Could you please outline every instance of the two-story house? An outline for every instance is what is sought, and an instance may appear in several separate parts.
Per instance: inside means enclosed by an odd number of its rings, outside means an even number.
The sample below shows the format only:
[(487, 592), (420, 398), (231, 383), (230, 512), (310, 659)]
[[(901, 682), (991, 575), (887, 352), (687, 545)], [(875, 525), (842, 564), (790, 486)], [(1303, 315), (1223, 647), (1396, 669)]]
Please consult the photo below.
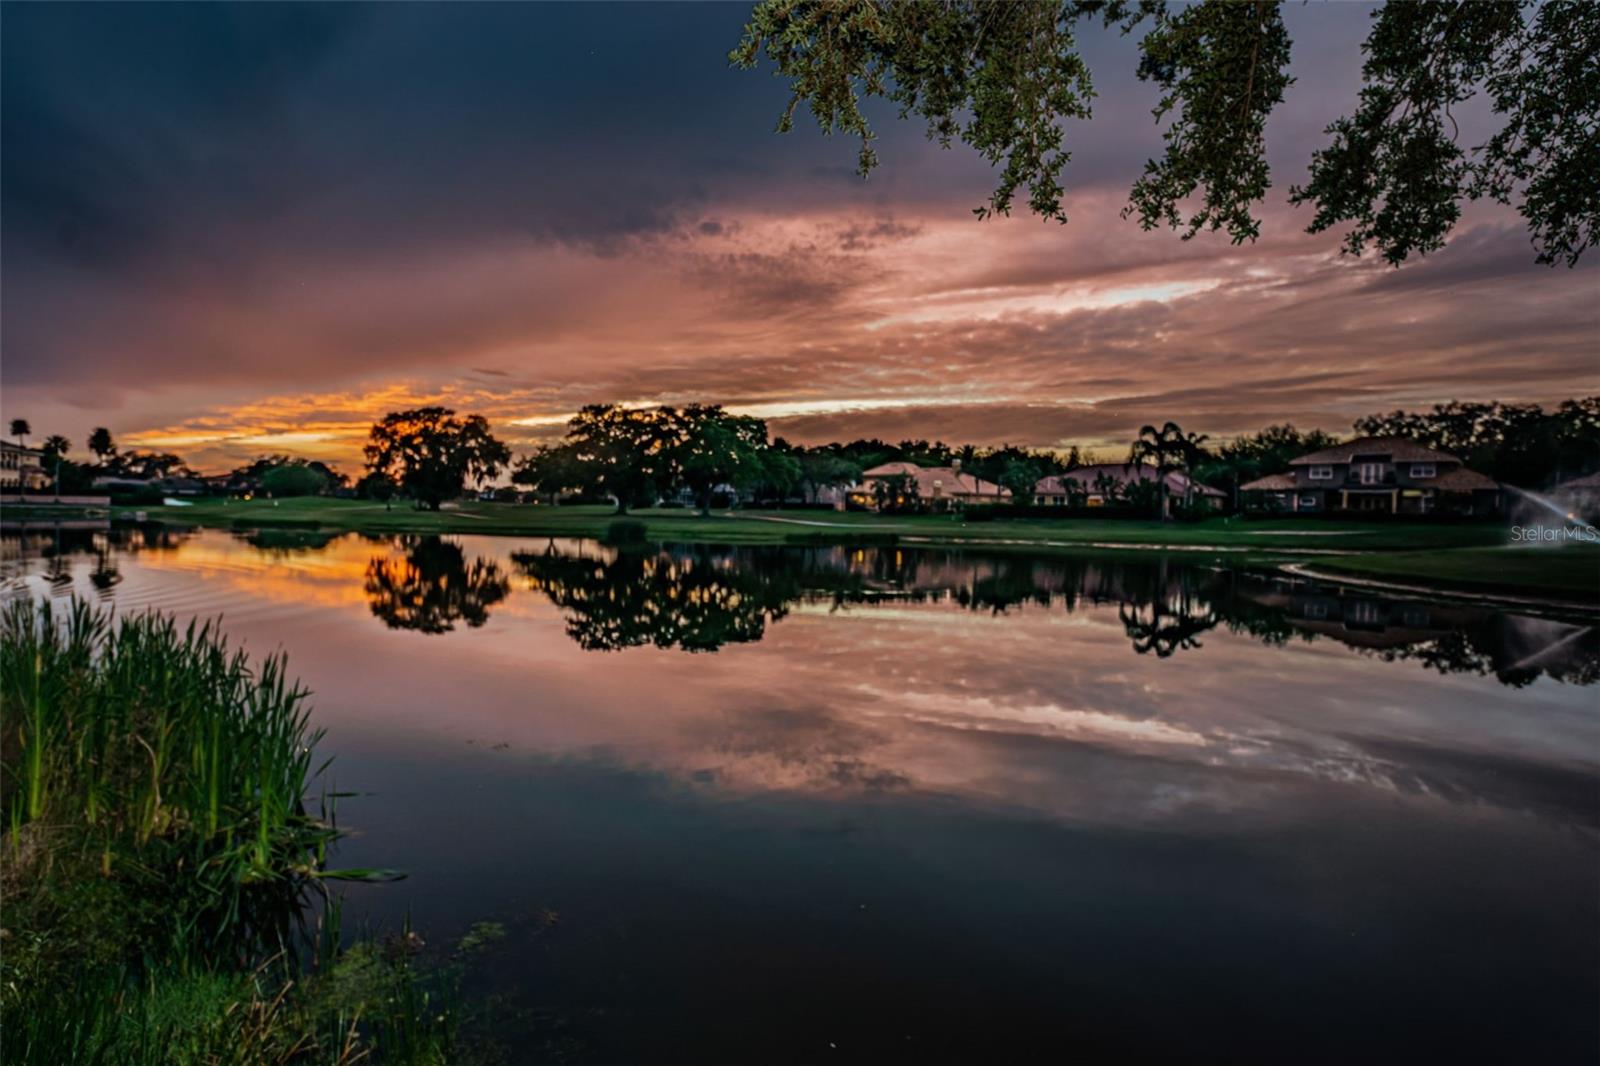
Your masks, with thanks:
[(1491, 478), (1466, 468), (1458, 457), (1397, 437), (1364, 437), (1291, 460), (1289, 472), (1268, 476), (1239, 486), (1247, 506), (1296, 513), (1363, 511), (1404, 514), (1426, 514), (1442, 511), (1467, 514), (1487, 514), (1499, 511), (1501, 487)]
[(28, 448), (9, 441), (0, 440), (0, 491), (11, 493), (18, 492), (39, 492), (48, 488), (51, 481), (49, 473), (44, 469), (45, 456), (43, 451)]

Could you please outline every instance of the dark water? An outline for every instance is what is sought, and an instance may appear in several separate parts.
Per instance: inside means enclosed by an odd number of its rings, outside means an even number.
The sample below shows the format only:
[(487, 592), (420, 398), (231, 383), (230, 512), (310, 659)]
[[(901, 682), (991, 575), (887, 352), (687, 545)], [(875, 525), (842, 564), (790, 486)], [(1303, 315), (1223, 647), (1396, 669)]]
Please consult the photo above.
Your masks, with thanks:
[(1600, 632), (1585, 618), (1542, 618), (1417, 599), (1399, 600), (1168, 560), (899, 550), (677, 548), (622, 555), (591, 543), (466, 537), (445, 540), (120, 531), (5, 540), (8, 589), (217, 616), (253, 650), (282, 647), (311, 689), (338, 785), (364, 794), (343, 803), (341, 863), (404, 867), (407, 881), (358, 891), (349, 908), (381, 927), (409, 918), (435, 947), (488, 919), (509, 932), (468, 981), (471, 1004), (509, 1061), (928, 1061), (1588, 1062), (1600, 1052)]

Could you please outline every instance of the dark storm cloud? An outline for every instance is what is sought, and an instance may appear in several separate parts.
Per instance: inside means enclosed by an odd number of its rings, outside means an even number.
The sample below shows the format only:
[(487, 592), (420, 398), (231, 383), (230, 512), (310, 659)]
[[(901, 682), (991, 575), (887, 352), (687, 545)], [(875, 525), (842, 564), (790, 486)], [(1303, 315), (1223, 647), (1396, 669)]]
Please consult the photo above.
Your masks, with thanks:
[(741, 5), (10, 5), (0, 8), (0, 192), (6, 411), (78, 435), (77, 421), (183, 440), (250, 438), (251, 418), (288, 432), (298, 416), (337, 436), (384, 405), (466, 389), (462, 401), (534, 426), (578, 402), (707, 399), (810, 412), (773, 418), (791, 436), (905, 435), (1022, 442), (1112, 438), (1153, 417), (1179, 416), (1214, 434), (1292, 417), (1341, 429), (1355, 413), (1422, 400), (1491, 395), (1549, 399), (1595, 387), (1593, 272), (1534, 268), (1522, 225), (1502, 215), (1475, 217), (1441, 254), (1401, 270), (1334, 257), (1337, 235), (1310, 238), (1284, 197), (1329, 122), (1352, 104), (1365, 12), (1346, 6), (1288, 8), (1298, 82), (1267, 130), (1275, 183), (1255, 245), (1141, 233), (1117, 214), (1146, 156), (1160, 149), (1153, 87), (1134, 78), (1134, 41), (1086, 29), (1081, 38), (1099, 90), (1094, 121), (1071, 124), (1066, 227), (1022, 217), (978, 223), (967, 213), (991, 192), (996, 173), (969, 149), (941, 150), (886, 106), (871, 106), (883, 166), (865, 183), (853, 174), (853, 142), (821, 137), (803, 114), (790, 137), (769, 132), (787, 97), (781, 80), (725, 65), (747, 9)]

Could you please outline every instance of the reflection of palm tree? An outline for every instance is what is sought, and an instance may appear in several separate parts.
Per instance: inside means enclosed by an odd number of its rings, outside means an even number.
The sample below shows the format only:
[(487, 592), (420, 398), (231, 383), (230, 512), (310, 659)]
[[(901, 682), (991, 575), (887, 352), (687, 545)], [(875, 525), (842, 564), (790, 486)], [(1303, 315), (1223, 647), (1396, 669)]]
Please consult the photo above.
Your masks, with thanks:
[(124, 579), (117, 567), (115, 554), (108, 550), (102, 550), (97, 555), (95, 568), (90, 575), (91, 584), (101, 593), (108, 593)]
[(1169, 657), (1177, 651), (1201, 648), (1198, 636), (1218, 625), (1222, 618), (1209, 608), (1204, 614), (1169, 611), (1159, 600), (1148, 604), (1121, 604), (1118, 609), (1118, 615), (1136, 652), (1142, 655), (1154, 651), (1159, 658)]
[(737, 554), (698, 548), (650, 552), (623, 551), (611, 560), (564, 555), (554, 551), (513, 553), (512, 564), (566, 613), (567, 633), (586, 650), (613, 650), (644, 645), (693, 651), (713, 651), (726, 644), (759, 641), (768, 623), (785, 617), (788, 603), (804, 595), (798, 566), (774, 556), (772, 566), (762, 553)]
[(431, 634), (450, 632), (458, 620), (473, 628), (485, 624), (490, 607), (507, 597), (511, 584), (497, 563), (479, 558), (467, 564), (462, 547), (434, 536), (422, 537), (401, 537), (400, 544), (408, 550), (402, 559), (381, 553), (370, 560), (365, 574), (365, 590), (372, 613), (391, 628), (415, 630)]

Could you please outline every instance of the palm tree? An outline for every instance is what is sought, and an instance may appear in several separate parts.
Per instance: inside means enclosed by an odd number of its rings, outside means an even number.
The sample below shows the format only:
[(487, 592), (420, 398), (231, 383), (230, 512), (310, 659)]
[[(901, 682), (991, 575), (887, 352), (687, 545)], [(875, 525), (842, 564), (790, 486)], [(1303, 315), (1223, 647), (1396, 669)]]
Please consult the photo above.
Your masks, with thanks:
[(1204, 453), (1203, 444), (1209, 440), (1209, 435), (1190, 432), (1182, 435), (1180, 446), (1185, 474), (1185, 504), (1186, 508), (1192, 505), (1192, 499), (1194, 480), (1194, 470)]
[(42, 450), (48, 455), (58, 458), (65, 456), (71, 447), (70, 441), (64, 436), (57, 434), (46, 438), (42, 445)]
[(106, 427), (97, 427), (91, 434), (87, 442), (88, 449), (97, 456), (103, 465), (109, 457), (115, 454), (116, 448), (110, 432)]
[(1155, 467), (1158, 498), (1158, 515), (1164, 521), (1168, 519), (1168, 493), (1167, 476), (1175, 470), (1184, 453), (1185, 435), (1176, 422), (1168, 421), (1158, 430), (1152, 425), (1143, 425), (1131, 447), (1125, 469), (1141, 466), (1147, 461)]
[(25, 439), (32, 432), (30, 424), (27, 420), (18, 418), (10, 420), (10, 433), (18, 439), (19, 446), (25, 446)]

